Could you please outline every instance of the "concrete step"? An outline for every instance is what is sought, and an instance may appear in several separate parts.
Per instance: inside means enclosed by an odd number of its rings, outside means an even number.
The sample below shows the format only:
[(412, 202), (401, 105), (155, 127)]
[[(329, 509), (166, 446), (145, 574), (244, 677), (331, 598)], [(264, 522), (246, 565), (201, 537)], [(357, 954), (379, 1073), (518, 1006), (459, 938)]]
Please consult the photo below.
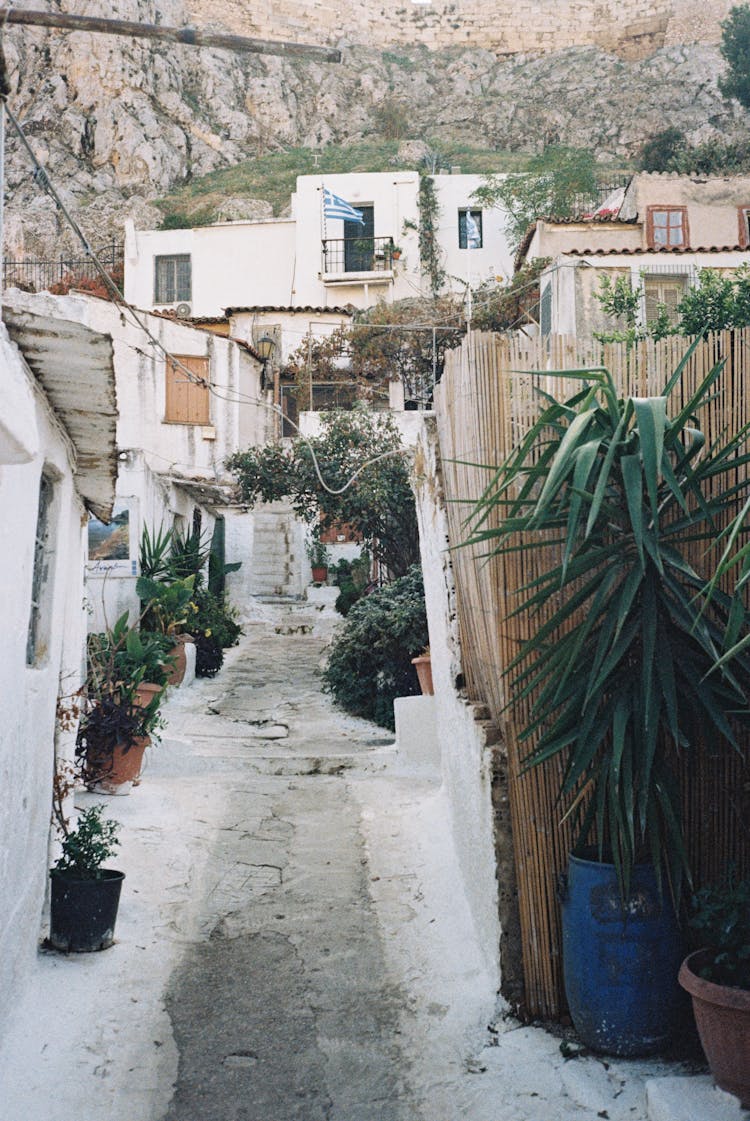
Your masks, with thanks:
[(673, 1076), (650, 1079), (646, 1084), (648, 1121), (743, 1121), (747, 1121), (748, 1113), (742, 1109), (738, 1100), (733, 1096), (717, 1088), (709, 1075), (703, 1076)]

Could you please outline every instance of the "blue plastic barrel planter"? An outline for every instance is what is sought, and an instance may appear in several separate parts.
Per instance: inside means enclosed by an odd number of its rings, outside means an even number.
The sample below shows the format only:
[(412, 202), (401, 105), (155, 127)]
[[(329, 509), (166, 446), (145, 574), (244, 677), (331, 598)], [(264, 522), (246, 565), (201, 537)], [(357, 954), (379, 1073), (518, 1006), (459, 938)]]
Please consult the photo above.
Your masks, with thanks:
[(682, 938), (667, 888), (660, 898), (653, 869), (649, 864), (634, 867), (630, 898), (624, 906), (621, 900), (614, 866), (571, 855), (563, 892), (563, 963), (566, 993), (573, 1024), (582, 1042), (591, 1049), (618, 1056), (648, 1055), (663, 1049), (671, 1037), (682, 1003), (677, 978), (683, 953)]

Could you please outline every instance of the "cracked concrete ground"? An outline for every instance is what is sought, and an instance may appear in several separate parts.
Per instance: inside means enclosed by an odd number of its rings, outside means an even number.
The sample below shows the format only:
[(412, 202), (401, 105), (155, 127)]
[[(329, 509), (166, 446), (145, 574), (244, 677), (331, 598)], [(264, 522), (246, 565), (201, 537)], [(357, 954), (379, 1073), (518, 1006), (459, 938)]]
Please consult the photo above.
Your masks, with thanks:
[[(592, 1057), (566, 1064), (552, 1035), (499, 1019), (487, 1030), (494, 1008), (494, 975), (486, 947), (478, 946), (451, 846), (445, 795), (438, 782), (403, 774), (384, 730), (337, 713), (319, 689), (319, 667), (328, 630), (321, 615), (265, 609), (215, 680), (199, 682), (170, 698), (164, 743), (151, 750), (142, 783), (129, 798), (109, 799), (107, 810), (123, 822), (120, 865), (126, 875), (114, 948), (91, 955), (40, 954), (0, 1054), (1, 1121), (459, 1121), (643, 1121), (647, 1116), (645, 1079), (663, 1071), (655, 1063), (605, 1063)], [(81, 793), (81, 805), (101, 799)]]

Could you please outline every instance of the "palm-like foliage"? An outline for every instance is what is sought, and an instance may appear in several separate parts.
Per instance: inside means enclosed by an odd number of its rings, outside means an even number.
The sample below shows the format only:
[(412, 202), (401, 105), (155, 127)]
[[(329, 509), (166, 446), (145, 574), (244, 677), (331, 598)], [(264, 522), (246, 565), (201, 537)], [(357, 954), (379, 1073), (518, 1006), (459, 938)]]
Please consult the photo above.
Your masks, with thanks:
[[(668, 417), (670, 399), (691, 349), (660, 397), (619, 399), (610, 374), (604, 369), (563, 373), (585, 385), (565, 402), (544, 395), (543, 411), (521, 444), (498, 469), (471, 517), (472, 542), (489, 542), (494, 552), (527, 555), (543, 546), (552, 560), (544, 572), (525, 584), (515, 614), (526, 613), (539, 624), (509, 668), (510, 705), (527, 698), (532, 715), (521, 736), (530, 746), (525, 765), (534, 766), (564, 752), (561, 796), (571, 804), (577, 848), (586, 842), (595, 826), (600, 858), (610, 852), (626, 894), (634, 861), (651, 858), (659, 874), (666, 873), (677, 896), (683, 872), (689, 872), (681, 823), (679, 783), (675, 767), (681, 755), (705, 742), (736, 744), (734, 722), (749, 723), (750, 657), (740, 637), (747, 631), (748, 615), (740, 597), (723, 594), (713, 573), (699, 573), (688, 560), (688, 549), (715, 558), (714, 543), (730, 517), (737, 518), (745, 494), (746, 430), (710, 448), (694, 420), (722, 372), (718, 364), (686, 405)], [(730, 532), (726, 555), (714, 567), (727, 569), (736, 542)]]

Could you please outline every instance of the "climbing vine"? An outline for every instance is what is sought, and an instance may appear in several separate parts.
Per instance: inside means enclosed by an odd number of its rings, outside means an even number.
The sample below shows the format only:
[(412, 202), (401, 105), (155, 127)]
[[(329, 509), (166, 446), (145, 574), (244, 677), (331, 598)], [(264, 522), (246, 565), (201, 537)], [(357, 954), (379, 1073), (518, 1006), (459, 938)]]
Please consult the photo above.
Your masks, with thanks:
[(420, 178), (419, 195), (419, 249), (422, 268), (429, 278), (433, 298), (438, 296), (446, 280), (446, 274), (441, 264), (439, 244), (437, 238), (439, 207), (433, 178), (423, 174)]

